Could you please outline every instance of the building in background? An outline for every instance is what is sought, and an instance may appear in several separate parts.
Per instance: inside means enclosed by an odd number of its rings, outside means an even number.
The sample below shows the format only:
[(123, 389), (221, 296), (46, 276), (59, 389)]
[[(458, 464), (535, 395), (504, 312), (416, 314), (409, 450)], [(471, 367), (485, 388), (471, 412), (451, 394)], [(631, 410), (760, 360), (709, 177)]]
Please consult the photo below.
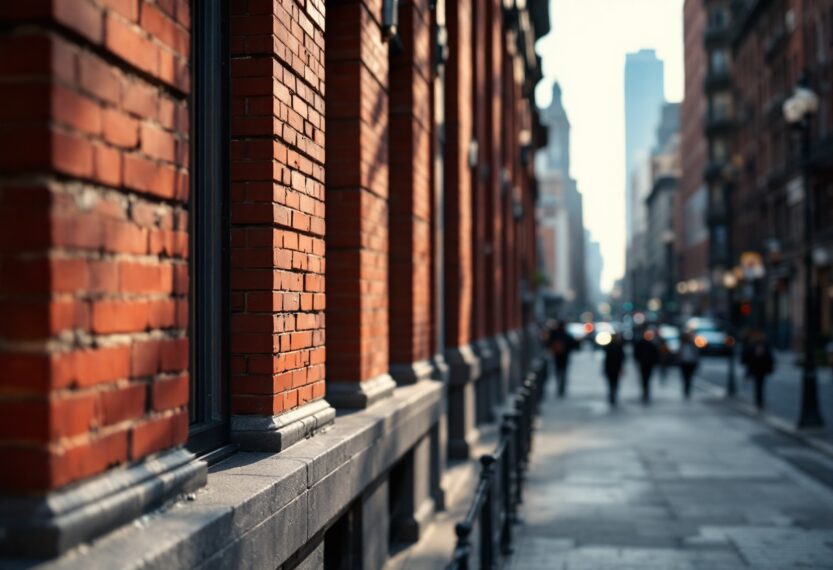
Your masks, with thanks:
[[(710, 310), (741, 328), (764, 327), (775, 344), (784, 347), (801, 345), (804, 328), (804, 276), (810, 270), (818, 308), (815, 313), (823, 340), (833, 334), (833, 136), (833, 0), (775, 0), (769, 1), (687, 0), (685, 11), (686, 60), (686, 99), (683, 106), (682, 182), (675, 229), (680, 270), (677, 290), (683, 294), (683, 306), (694, 311)], [(810, 121), (809, 162), (802, 164), (800, 138), (784, 119), (782, 105), (802, 79), (820, 98), (819, 111)], [(811, 200), (813, 243), (805, 243), (803, 212), (806, 199)], [(693, 214), (701, 209), (706, 202), (707, 238)], [(810, 247), (814, 257), (811, 267), (806, 267), (802, 256)], [(703, 244), (708, 244), (708, 272), (703, 271)], [(703, 125), (705, 140), (696, 132), (698, 123)], [(711, 289), (708, 305), (700, 293)]]
[(542, 263), (548, 279), (548, 293), (561, 305), (561, 313), (574, 315), (584, 310), (588, 302), (585, 231), (583, 223), (583, 201), (576, 182), (570, 175), (570, 123), (563, 105), (560, 84), (554, 83), (551, 104), (540, 112), (541, 122), (548, 128), (548, 142), (546, 147), (540, 150), (536, 158), (536, 172), (539, 195), (538, 211), (539, 237), (542, 249)]
[[(679, 312), (684, 315), (707, 314), (710, 309), (708, 289), (711, 283), (709, 265), (709, 232), (707, 222), (708, 192), (703, 175), (709, 162), (708, 146), (703, 120), (707, 112), (707, 100), (704, 88), (709, 65), (704, 41), (707, 24), (707, 13), (705, 0), (686, 0), (684, 7), (684, 56), (685, 78), (684, 98), (680, 109), (681, 141), (680, 165), (681, 177), (674, 207), (674, 250), (676, 254), (676, 290)], [(711, 34), (719, 33), (712, 24)]]
[(634, 205), (640, 201), (634, 198), (633, 177), (634, 170), (644, 167), (645, 153), (650, 152), (655, 143), (656, 129), (660, 122), (660, 109), (665, 100), (664, 95), (664, 66), (653, 49), (644, 49), (634, 53), (627, 54), (625, 65), (625, 165), (626, 187), (626, 240), (629, 245), (635, 232), (634, 219)]
[(587, 304), (592, 310), (596, 310), (605, 299), (602, 291), (601, 282), (604, 265), (600, 242), (594, 240), (590, 231), (585, 229), (586, 274)]
[(679, 122), (680, 103), (671, 103), (663, 106), (661, 123), (657, 131), (657, 146), (651, 158), (651, 174), (652, 184), (651, 191), (645, 202), (647, 210), (647, 237), (645, 241), (649, 292), (652, 307), (661, 308), (664, 315), (669, 316), (676, 313), (675, 288), (674, 231), (674, 209), (677, 198), (680, 174), (680, 143)]
[[(817, 300), (816, 323), (823, 337), (829, 339), (833, 333), (833, 153), (833, 0), (779, 0), (762, 3), (734, 2), (732, 46), (734, 64), (731, 69), (736, 111), (732, 141), (733, 164), (730, 238), (734, 249), (730, 265), (740, 268), (733, 313), (741, 326), (766, 326), (772, 339), (781, 346), (804, 344), (804, 276), (810, 270)], [(820, 98), (819, 112), (810, 120), (809, 148), (810, 158), (806, 173), (802, 171), (800, 139), (783, 117), (782, 104), (802, 78)], [(810, 199), (814, 240), (811, 244), (805, 242), (803, 210), (806, 199)], [(802, 255), (809, 246), (813, 253), (813, 265), (807, 268)], [(757, 260), (758, 267), (750, 268), (750, 260)]]

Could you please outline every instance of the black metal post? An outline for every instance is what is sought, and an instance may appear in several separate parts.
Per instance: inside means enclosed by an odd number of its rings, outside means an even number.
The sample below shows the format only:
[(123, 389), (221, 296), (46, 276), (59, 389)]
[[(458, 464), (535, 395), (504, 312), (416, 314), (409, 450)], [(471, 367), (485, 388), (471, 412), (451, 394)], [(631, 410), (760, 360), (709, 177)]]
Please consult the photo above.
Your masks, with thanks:
[(808, 166), (810, 151), (810, 127), (809, 120), (806, 116), (800, 124), (801, 134), (801, 156), (803, 191), (804, 237), (805, 245), (804, 250), (805, 340), (804, 346), (805, 352), (802, 382), (802, 399), (798, 427), (802, 429), (819, 428), (824, 425), (819, 405), (818, 396), (816, 361), (816, 347), (817, 341), (816, 324), (815, 291), (813, 284), (813, 261), (812, 256), (813, 240), (812, 193)]
[[(726, 216), (726, 266), (730, 272), (734, 270), (734, 259), (732, 233), (731, 228), (733, 211), (730, 186), (724, 179), (723, 183), (724, 209)], [(729, 348), (728, 357), (728, 371), (726, 391), (726, 397), (731, 398), (735, 397), (737, 393), (737, 384), (735, 366), (735, 347), (733, 343)], [(734, 287), (725, 287), (726, 291), (727, 311), (727, 316), (729, 327), (729, 333), (735, 338), (735, 316)]]
[(512, 532), (515, 514), (513, 505), (512, 482), (513, 475), (512, 462), (513, 445), (515, 426), (513, 420), (508, 416), (504, 416), (501, 426), (501, 438), (505, 443), (501, 457), (501, 500), (504, 513), (501, 524), (501, 551), (503, 555), (511, 555), (514, 551), (512, 544), (513, 539)]
[(494, 487), (493, 483), (495, 456), (488, 454), (481, 457), (480, 460), (482, 470), (481, 478), (488, 482), (485, 487), (486, 498), (482, 506), (480, 526), (480, 568), (490, 570), (496, 566), (496, 562), (494, 554), (494, 540), (495, 536), (494, 529)]

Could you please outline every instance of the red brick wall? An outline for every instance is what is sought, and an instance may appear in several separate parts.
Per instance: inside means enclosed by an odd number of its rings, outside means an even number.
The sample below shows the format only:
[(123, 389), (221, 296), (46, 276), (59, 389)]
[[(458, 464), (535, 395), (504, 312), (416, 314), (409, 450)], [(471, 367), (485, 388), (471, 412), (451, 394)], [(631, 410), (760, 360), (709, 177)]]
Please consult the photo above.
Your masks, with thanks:
[(389, 280), (390, 292), (390, 359), (392, 364), (407, 364), (429, 358), (434, 350), (431, 341), (431, 292), (433, 288), (431, 273), (431, 169), (433, 165), (431, 153), (431, 126), (432, 119), (431, 96), (432, 84), (430, 12), (427, 0), (401, 1), (399, 9), (399, 37), (403, 51), (391, 57), (390, 80), (390, 165), (389, 176), (390, 198), (390, 266)]
[(491, 252), (486, 258), (487, 331), (490, 336), (503, 332), (504, 283), (505, 279), (503, 264), (503, 226), (501, 188), (501, 168), (503, 164), (503, 127), (501, 119), (503, 113), (502, 82), (503, 45), (502, 0), (487, 0), (487, 26), (486, 59), (487, 73), (486, 77), (489, 105), (487, 117), (487, 141), (483, 146), (489, 166), (489, 175), (486, 205), (486, 215), (488, 222), (486, 228), (486, 236)]
[(472, 99), (471, 38), (471, 0), (462, 0), (446, 4), (450, 56), (447, 65), (446, 87), (445, 202), (445, 228), (444, 237), (445, 273), (446, 331), (445, 336), (446, 346), (451, 348), (468, 344), (471, 338), (472, 300), (472, 210), (471, 180), (468, 159), (468, 150), (472, 135), (471, 103)]
[(233, 0), (231, 4), (231, 52), (232, 56), (231, 109), (231, 160), (232, 414), (278, 414), (324, 396), (325, 337), (324, 252), (324, 1), (320, 0), (272, 2)]
[(487, 48), (487, 0), (472, 0), (472, 65), (473, 96), (471, 110), (473, 117), (473, 139), (478, 143), (477, 161), (472, 170), (472, 199), (473, 229), (472, 237), (473, 271), (472, 335), (474, 340), (487, 336), (487, 278), (486, 263), (489, 245), (486, 239), (486, 227), (488, 223), (486, 208), (486, 202), (488, 190), (488, 179), (484, 177), (488, 168), (488, 132), (487, 117), (489, 106), (486, 66)]
[(381, 0), (345, 0), (328, 6), (327, 53), (327, 128), (329, 139), (327, 150), (327, 202), (329, 210), (327, 241), (328, 320), (329, 330), (327, 377), (330, 382), (365, 380), (388, 373), (388, 52), (381, 35)]
[(188, 364), (187, 320), (188, 316), (188, 176), (189, 6), (187, 1), (53, 2), (3, 2), (0, 18), (9, 31), (0, 40), (0, 135), (6, 143), (0, 157), (0, 303), (0, 457), (1, 491), (45, 491), (186, 441), (187, 432)]

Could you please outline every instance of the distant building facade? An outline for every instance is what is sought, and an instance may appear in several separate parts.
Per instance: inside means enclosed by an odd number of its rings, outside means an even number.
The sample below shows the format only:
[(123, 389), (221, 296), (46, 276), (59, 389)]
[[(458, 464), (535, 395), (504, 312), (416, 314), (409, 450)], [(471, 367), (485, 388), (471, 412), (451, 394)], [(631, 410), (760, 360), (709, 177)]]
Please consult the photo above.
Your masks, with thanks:
[(585, 308), (588, 300), (585, 246), (585, 232), (583, 222), (583, 201), (576, 182), (570, 175), (570, 123), (563, 105), (560, 84), (554, 83), (551, 103), (547, 108), (540, 111), (541, 121), (548, 129), (548, 144), (536, 156), (536, 173), (538, 178), (539, 200), (537, 216), (539, 224), (539, 239), (542, 251), (542, 263), (548, 279), (547, 289), (550, 295), (561, 299), (564, 313), (575, 313)]
[(664, 66), (662, 61), (658, 59), (654, 50), (647, 49), (627, 54), (625, 66), (625, 121), (626, 139), (625, 143), (626, 193), (626, 237), (629, 244), (635, 231), (633, 218), (635, 217), (632, 180), (633, 170), (637, 168), (641, 152), (650, 151), (654, 144), (656, 129), (660, 121), (660, 110), (664, 100)]
[(707, 109), (707, 100), (704, 85), (708, 69), (708, 62), (704, 39), (707, 23), (707, 13), (705, 0), (686, 0), (684, 7), (684, 47), (685, 89), (680, 115), (681, 134), (680, 181), (674, 207), (674, 249), (676, 256), (676, 297), (680, 314), (703, 314), (709, 311), (709, 296), (706, 290), (710, 282), (709, 259), (709, 233), (706, 219), (708, 194), (704, 179), (704, 171), (709, 160), (708, 146), (703, 124)]

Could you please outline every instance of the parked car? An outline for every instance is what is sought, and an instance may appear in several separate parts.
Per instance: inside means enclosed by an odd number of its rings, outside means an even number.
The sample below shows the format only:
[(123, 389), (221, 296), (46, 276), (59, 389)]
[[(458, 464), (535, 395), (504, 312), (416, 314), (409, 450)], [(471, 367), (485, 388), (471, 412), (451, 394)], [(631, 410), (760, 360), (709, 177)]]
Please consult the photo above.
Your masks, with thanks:
[(733, 349), (736, 340), (726, 331), (719, 321), (711, 318), (696, 317), (688, 320), (685, 325), (685, 330), (693, 335), (695, 345), (700, 349), (702, 354), (707, 355), (729, 355)]

